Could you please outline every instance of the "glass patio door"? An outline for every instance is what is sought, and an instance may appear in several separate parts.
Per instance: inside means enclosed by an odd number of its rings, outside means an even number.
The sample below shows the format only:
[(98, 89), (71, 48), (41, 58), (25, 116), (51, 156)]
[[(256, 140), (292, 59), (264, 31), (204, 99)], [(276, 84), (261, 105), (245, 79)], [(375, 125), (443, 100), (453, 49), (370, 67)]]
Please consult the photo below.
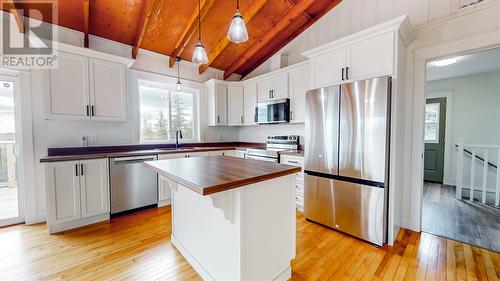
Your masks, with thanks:
[(18, 153), (16, 150), (18, 146), (16, 140), (20, 139), (19, 128), (15, 123), (20, 123), (20, 117), (16, 108), (19, 108), (18, 101), (19, 101), (18, 92), (15, 87), (17, 87), (17, 80), (9, 76), (0, 76), (0, 226), (2, 226), (19, 223), (24, 221), (23, 212), (21, 201), (20, 190), (18, 182)]

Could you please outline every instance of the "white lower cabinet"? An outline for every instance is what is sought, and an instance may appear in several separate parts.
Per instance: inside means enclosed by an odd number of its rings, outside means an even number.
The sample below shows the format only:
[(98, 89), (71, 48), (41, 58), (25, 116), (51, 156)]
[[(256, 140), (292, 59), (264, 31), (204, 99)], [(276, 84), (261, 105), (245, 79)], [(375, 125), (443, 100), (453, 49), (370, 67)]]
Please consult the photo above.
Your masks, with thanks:
[(95, 159), (91, 160), (69, 161), (49, 163), (46, 165), (47, 209), (47, 221), (50, 233), (54, 233), (109, 219), (109, 180), (108, 163), (107, 159)]
[(303, 211), (304, 203), (304, 175), (303, 171), (304, 167), (304, 158), (299, 156), (283, 155), (282, 154), (280, 161), (281, 164), (289, 165), (294, 166), (301, 167), (302, 171), (296, 174), (296, 207), (301, 211)]
[(234, 156), (238, 158), (243, 158), (243, 159), (245, 158), (246, 150), (240, 150), (236, 149), (234, 152)]
[(233, 150), (221, 150), (217, 151), (212, 151), (208, 154), (211, 156), (228, 156), (235, 157), (235, 151)]

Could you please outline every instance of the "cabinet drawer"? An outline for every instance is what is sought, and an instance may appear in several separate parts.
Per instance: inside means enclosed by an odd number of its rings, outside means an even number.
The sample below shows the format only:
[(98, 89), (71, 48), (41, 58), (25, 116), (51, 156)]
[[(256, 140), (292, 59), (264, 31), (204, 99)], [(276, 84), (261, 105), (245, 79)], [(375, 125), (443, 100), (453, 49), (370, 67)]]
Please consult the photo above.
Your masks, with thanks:
[(304, 163), (304, 159), (302, 157), (290, 156), (282, 156), (281, 159), (281, 163), (287, 165), (295, 166), (299, 167), (303, 167)]

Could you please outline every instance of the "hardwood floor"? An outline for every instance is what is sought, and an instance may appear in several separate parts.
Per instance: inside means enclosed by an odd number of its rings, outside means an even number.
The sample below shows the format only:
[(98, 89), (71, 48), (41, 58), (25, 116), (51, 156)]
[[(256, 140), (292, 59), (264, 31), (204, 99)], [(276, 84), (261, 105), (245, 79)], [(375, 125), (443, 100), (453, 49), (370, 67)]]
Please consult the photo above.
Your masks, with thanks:
[[(152, 209), (113, 219), (109, 221), (55, 235), (48, 235), (45, 223), (32, 226), (19, 225), (0, 229), (0, 280), (170, 280), (201, 280), (196, 273), (170, 242), (171, 228), (171, 210), (169, 206), (157, 209)], [(297, 258), (292, 262), (293, 274), (292, 280), (498, 280), (500, 276), (500, 254), (431, 235), (405, 231), (400, 232), (395, 246), (380, 249), (361, 241), (307, 221), (298, 213), (297, 218)]]
[(455, 199), (455, 190), (453, 186), (425, 182), (424, 182), (422, 216), (422, 229), (427, 232), (491, 250), (496, 252), (500, 252), (500, 209), (490, 206), (467, 200), (459, 200)]

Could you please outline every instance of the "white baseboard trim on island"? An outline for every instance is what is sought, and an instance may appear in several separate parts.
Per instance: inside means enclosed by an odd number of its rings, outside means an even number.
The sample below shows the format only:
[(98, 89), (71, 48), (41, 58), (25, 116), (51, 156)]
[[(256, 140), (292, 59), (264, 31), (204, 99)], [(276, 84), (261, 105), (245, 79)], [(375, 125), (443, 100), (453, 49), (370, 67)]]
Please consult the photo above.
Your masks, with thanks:
[(157, 204), (158, 207), (163, 207), (169, 205), (171, 205), (171, 199), (166, 199), (168, 200), (161, 201), (160, 200)]

